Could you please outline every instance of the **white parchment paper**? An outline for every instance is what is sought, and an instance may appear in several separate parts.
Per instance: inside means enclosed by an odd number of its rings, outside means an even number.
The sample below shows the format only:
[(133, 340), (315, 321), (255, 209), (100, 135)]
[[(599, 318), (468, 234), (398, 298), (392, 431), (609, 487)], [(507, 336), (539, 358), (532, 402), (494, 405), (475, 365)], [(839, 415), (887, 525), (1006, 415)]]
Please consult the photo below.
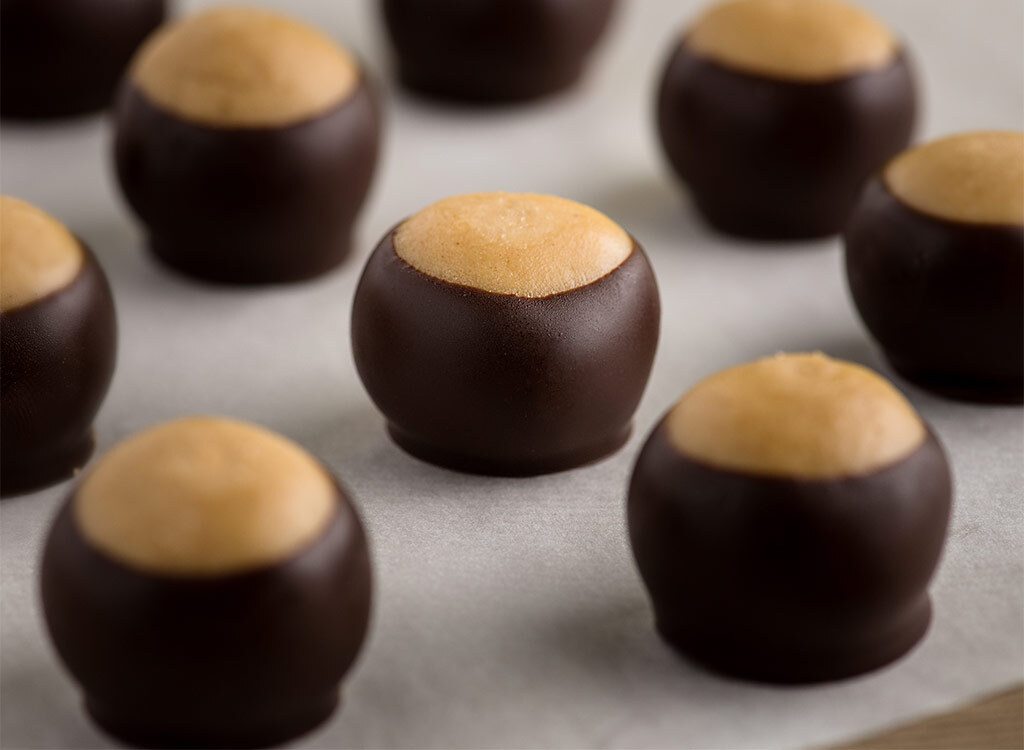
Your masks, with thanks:
[[(897, 381), (943, 438), (955, 469), (956, 501), (949, 542), (934, 586), (935, 620), (923, 644), (897, 664), (865, 677), (809, 689), (753, 686), (708, 675), (675, 656), (657, 638), (625, 537), (624, 490), (636, 450), (663, 410), (699, 378), (723, 367), (780, 350), (819, 349), (890, 373), (855, 316), (844, 285), (839, 241), (754, 246), (713, 235), (702, 225), (665, 169), (652, 128), (653, 88), (675, 30), (700, 4), (675, 0), (623, 0), (619, 16), (584, 83), (563, 98), (495, 111), (438, 107), (389, 90), (385, 154), (350, 264), (319, 281), (280, 289), (234, 290), (195, 284), (160, 269), (141, 250), (141, 234), (119, 197), (108, 166), (108, 124), (100, 117), (53, 127), (0, 129), (3, 191), (38, 204), (62, 219), (94, 248), (113, 282), (120, 320), (120, 354), (115, 380), (97, 423), (99, 450), (157, 421), (187, 413), (223, 413), (261, 422), (303, 443), (337, 472), (360, 505), (371, 537), (377, 584), (372, 635), (345, 689), (343, 708), (328, 724), (296, 743), (304, 747), (799, 747), (833, 742), (954, 705), (1024, 678), (1022, 411), (945, 402)], [(349, 351), (349, 309), (361, 264), (383, 232), (398, 219), (447, 194), (496, 189), (554, 193), (592, 204), (623, 224), (646, 247), (658, 275), (663, 301), (662, 338), (650, 386), (638, 414), (635, 436), (621, 453), (595, 466), (540, 478), (511, 480), (460, 475), (417, 462), (392, 445), (356, 376)], [(1017, 0), (875, 0), (867, 2), (909, 40), (925, 88), (922, 135), (1024, 125), (1024, 6)], [(69, 484), (0, 503), (0, 739), (4, 747), (105, 747), (110, 742), (85, 720), (76, 689), (59, 665), (42, 629), (36, 576), (44, 534)], [(385, 82), (389, 65), (373, 2), (277, 0), (275, 5), (320, 24), (353, 48)]]

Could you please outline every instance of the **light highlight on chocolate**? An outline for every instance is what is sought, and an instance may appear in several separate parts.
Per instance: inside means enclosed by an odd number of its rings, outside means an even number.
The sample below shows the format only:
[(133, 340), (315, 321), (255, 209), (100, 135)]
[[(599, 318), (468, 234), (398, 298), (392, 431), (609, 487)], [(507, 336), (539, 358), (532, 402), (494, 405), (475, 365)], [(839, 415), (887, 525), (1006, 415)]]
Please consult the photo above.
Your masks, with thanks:
[(317, 116), (340, 104), (356, 89), (360, 76), (359, 67), (350, 55), (318, 30), (288, 17), (252, 7), (225, 7), (202, 12), (165, 27), (148, 40), (133, 60), (130, 78), (152, 102), (185, 120), (218, 127), (280, 127)]
[(775, 77), (810, 81), (830, 79), (885, 67), (894, 59), (898, 45), (890, 31), (875, 18), (857, 6), (835, 0), (732, 0), (712, 7), (687, 31), (686, 43), (697, 54), (738, 70)]
[(498, 294), (538, 298), (573, 290), (597, 280), (621, 265), (634, 249), (631, 237), (611, 219), (590, 207), (555, 196), (507, 193), (478, 193), (451, 197), (432, 204), (401, 224), (395, 232), (394, 247), (396, 254), (412, 267), (433, 278)]
[(8, 196), (0, 196), (0, 311), (6, 312), (34, 302), (65, 287), (76, 277), (84, 262), (83, 252), (77, 239), (57, 220), (43, 211), (21, 200)]
[(109, 452), (86, 477), (75, 496), (74, 515), (84, 537), (96, 547), (128, 567), (155, 573), (188, 576), (224, 575), (280, 562), (312, 542), (326, 526), (335, 511), (338, 491), (325, 470), (297, 444), (256, 425), (220, 417), (192, 417), (165, 423), (125, 440)]
[(940, 139), (909, 150), (895, 158), (884, 170), (884, 180), (887, 187), (899, 200), (924, 213), (937, 218), (968, 223), (1006, 225), (1024, 225), (1024, 132), (1008, 131), (989, 131), (959, 134)]
[(780, 354), (726, 370), (705, 379), (688, 392), (669, 413), (666, 423), (670, 443), (683, 455), (721, 469), (799, 479), (828, 479), (869, 474), (906, 457), (924, 442), (927, 431), (911, 405), (891, 384), (867, 368), (816, 354)]

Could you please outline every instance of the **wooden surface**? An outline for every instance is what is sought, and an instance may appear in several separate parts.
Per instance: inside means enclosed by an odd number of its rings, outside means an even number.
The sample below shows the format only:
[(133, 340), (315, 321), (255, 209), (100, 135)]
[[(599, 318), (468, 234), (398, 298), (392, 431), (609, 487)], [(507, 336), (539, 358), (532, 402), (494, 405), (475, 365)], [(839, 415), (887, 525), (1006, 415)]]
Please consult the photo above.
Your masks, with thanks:
[(972, 705), (837, 747), (846, 750), (1015, 750), (1024, 748), (1024, 687), (1017, 687), (990, 697)]

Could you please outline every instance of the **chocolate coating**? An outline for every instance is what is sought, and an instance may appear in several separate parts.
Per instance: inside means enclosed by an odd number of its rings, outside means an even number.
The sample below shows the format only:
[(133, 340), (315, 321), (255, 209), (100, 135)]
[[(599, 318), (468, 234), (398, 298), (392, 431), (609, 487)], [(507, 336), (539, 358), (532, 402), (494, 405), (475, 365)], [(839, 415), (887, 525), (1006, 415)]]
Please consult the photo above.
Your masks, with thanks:
[(905, 147), (910, 140), (916, 113), (915, 85), (905, 52), (881, 69), (820, 81), (787, 80), (735, 70), (691, 52), (685, 39), (672, 51), (662, 77), (657, 102), (657, 123), (662, 144), (672, 168), (690, 190), (696, 206), (710, 224), (724, 233), (758, 239), (798, 239), (831, 235), (841, 231), (866, 181), (885, 161)]
[(350, 251), (352, 226), (371, 184), (379, 147), (379, 109), (369, 83), (364, 77), (349, 98), (327, 112), (287, 127), (220, 128), (188, 122), (160, 109), (129, 81), (121, 93), (116, 110), (115, 158), (118, 177), (126, 199), (147, 227), (150, 250), (167, 265), (194, 277), (222, 283), (251, 284), (297, 281), (317, 276), (339, 264)]
[(933, 433), (906, 458), (867, 475), (823, 480), (803, 480), (755, 475), (716, 468), (684, 456), (670, 444), (664, 421), (653, 432), (637, 460), (629, 489), (628, 522), (633, 552), (653, 603), (659, 632), (671, 646), (710, 669), (746, 679), (784, 683), (811, 682), (843, 678), (878, 668), (907, 652), (925, 633), (932, 613), (927, 588), (943, 547), (951, 500), (951, 479), (944, 454)]
[(540, 97), (571, 86), (579, 78), (587, 57), (603, 33), (614, 10), (615, 0), (488, 0), (472, 3), (456, 0), (382, 0), (383, 17), (396, 55), (400, 80), (409, 89), (438, 98), (484, 103), (524, 100)]
[(898, 200), (879, 178), (869, 183), (845, 233), (847, 279), (857, 310), (892, 365), (904, 377), (926, 388), (951, 397), (982, 401), (1021, 403), (1024, 398), (1024, 227), (1017, 225), (972, 224), (927, 215)]
[(47, 627), (60, 657), (85, 692), (86, 709), (102, 728), (130, 744), (155, 747), (253, 747), (277, 744), (311, 729), (331, 715), (339, 699), (339, 683), (355, 660), (367, 630), (371, 592), (370, 565), (364, 533), (355, 511), (339, 488), (337, 512), (319, 537), (304, 549), (283, 562), (247, 572), (211, 577), (170, 576), (143, 572), (122, 564), (93, 547), (83, 536), (72, 512), (73, 494), (55, 520), (46, 544), (41, 571), (42, 598)]
[(425, 460), (462, 471), (504, 475), (528, 475), (563, 470), (601, 458), (619, 448), (630, 434), (632, 417), (647, 381), (657, 343), (660, 309), (654, 275), (639, 244), (621, 265), (593, 283), (539, 299), (492, 293), (435, 279), (411, 267), (394, 253), (392, 229), (372, 253), (356, 291), (352, 314), (352, 346), (358, 372), (371, 398), (386, 417), (390, 434), (403, 449)]
[(118, 82), (135, 49), (165, 18), (166, 6), (165, 0), (2, 0), (0, 13), (0, 116), (7, 118), (41, 119), (67, 117), (89, 113), (105, 108), (112, 102)]
[(114, 303), (107, 279), (92, 253), (82, 244), (83, 264), (70, 284), (31, 303), (0, 313), (0, 428), (0, 496), (28, 492), (69, 477), (87, 461), (93, 450), (92, 424), (111, 382), (116, 360), (117, 330)]

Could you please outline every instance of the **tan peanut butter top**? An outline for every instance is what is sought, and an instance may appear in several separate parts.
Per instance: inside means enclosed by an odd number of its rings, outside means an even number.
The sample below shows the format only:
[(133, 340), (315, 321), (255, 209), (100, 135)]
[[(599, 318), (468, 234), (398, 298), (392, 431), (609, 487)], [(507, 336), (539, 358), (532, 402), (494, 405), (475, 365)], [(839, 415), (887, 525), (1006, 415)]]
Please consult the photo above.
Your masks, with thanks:
[(83, 251), (77, 239), (57, 220), (38, 208), (13, 197), (0, 196), (0, 311), (9, 311), (35, 302), (67, 286), (76, 278), (85, 260)]
[(189, 417), (161, 424), (130, 437), (113, 448), (90, 470), (75, 494), (74, 514), (82, 534), (95, 547), (126, 566), (151, 573), (184, 576), (215, 576), (236, 573), (272, 565), (298, 553), (324, 531), (336, 510), (337, 488), (324, 468), (297, 444), (260, 426), (222, 417)]
[(131, 80), (153, 103), (184, 120), (215, 127), (283, 127), (320, 115), (346, 100), (358, 86), (360, 69), (351, 55), (318, 30), (286, 16), (253, 7), (229, 6), (204, 11), (170, 24), (153, 33), (136, 55), (131, 66)]
[(571, 200), (545, 195), (505, 193), (481, 193), (450, 197), (428, 206), (401, 224), (394, 233), (395, 254), (422, 273), (441, 280), (499, 294), (538, 298), (569, 291), (596, 281), (621, 265), (633, 251), (633, 240), (622, 228), (599, 211)]
[(686, 32), (686, 43), (694, 53), (740, 71), (783, 79), (803, 81), (823, 81), (880, 69), (890, 64), (898, 52), (898, 43), (887, 27), (860, 7), (840, 0), (727, 0), (709, 8)]
[(884, 171), (883, 179), (891, 192), (901, 201), (923, 213), (943, 219), (968, 223), (1007, 225), (1024, 225), (1024, 132), (1008, 131), (990, 131), (965, 133), (946, 137), (905, 151), (890, 162)]
[(924, 442), (927, 429), (910, 404), (888, 381), (862, 366), (818, 354), (780, 354), (730, 368), (706, 378), (689, 391), (667, 415), (666, 428), (671, 445), (683, 455), (718, 468), (760, 475), (805, 479), (827, 479), (868, 474), (904, 458)]

